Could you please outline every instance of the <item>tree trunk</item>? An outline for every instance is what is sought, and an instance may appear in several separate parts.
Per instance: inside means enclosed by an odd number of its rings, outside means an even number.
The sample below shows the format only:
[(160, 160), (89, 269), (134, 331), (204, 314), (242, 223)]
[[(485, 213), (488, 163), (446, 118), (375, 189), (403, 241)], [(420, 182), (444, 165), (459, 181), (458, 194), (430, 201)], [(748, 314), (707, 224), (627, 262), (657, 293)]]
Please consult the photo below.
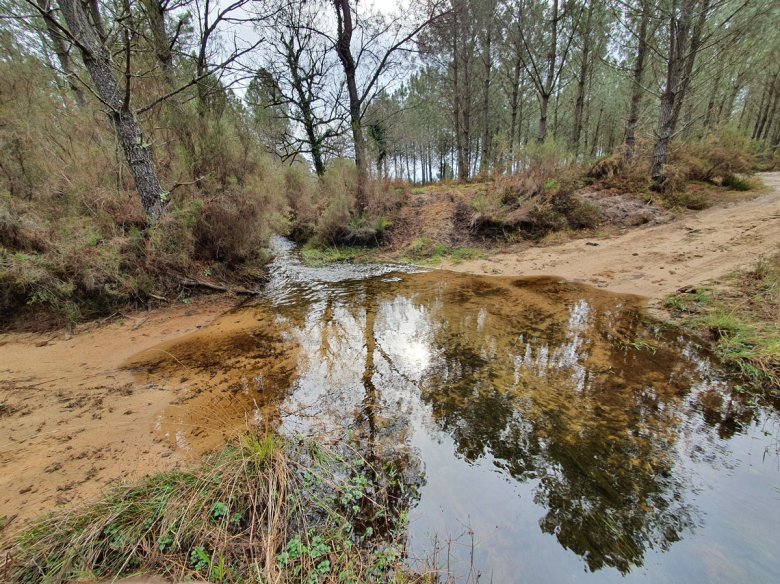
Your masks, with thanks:
[(520, 59), (516, 60), (513, 73), (513, 83), (510, 101), (511, 118), (510, 125), (509, 149), (510, 169), (514, 169), (515, 151), (515, 143), (516, 141), (518, 120), (517, 119), (519, 99), (519, 87), (522, 68), (522, 63)]
[(601, 123), (603, 111), (603, 107), (604, 106), (600, 107), (597, 119), (597, 123), (595, 128), (591, 150), (591, 156), (596, 156), (598, 149), (599, 142), (601, 129)]
[(353, 31), (353, 24), (351, 11), (348, 0), (333, 0), (338, 22), (338, 32), (336, 46), (336, 51), (341, 62), (345, 75), (349, 100), (349, 109), (351, 126), (355, 152), (355, 160), (358, 176), (356, 203), (358, 213), (363, 214), (368, 208), (368, 176), (366, 144), (362, 126), (361, 103), (357, 87), (356, 76), (356, 65), (351, 50), (351, 42)]
[(590, 0), (588, 8), (585, 26), (583, 33), (583, 45), (581, 59), (580, 71), (577, 80), (577, 95), (575, 103), (572, 136), (572, 147), (576, 155), (579, 150), (580, 138), (582, 130), (583, 108), (584, 110), (586, 80), (588, 73), (591, 36), (591, 30), (592, 16), (594, 5), (594, 0)]
[(142, 0), (143, 5), (151, 31), (153, 47), (157, 60), (160, 65), (165, 81), (170, 88), (175, 87), (175, 81), (173, 77), (173, 68), (171, 42), (166, 31), (165, 24), (165, 10), (160, 0)]
[(102, 101), (109, 109), (109, 115), (129, 166), (146, 215), (152, 221), (156, 221), (162, 212), (163, 204), (163, 192), (152, 158), (151, 147), (146, 141), (134, 114), (129, 108), (129, 87), (118, 81), (111, 68), (111, 55), (103, 44), (99, 26), (92, 24), (79, 0), (57, 0), (70, 32), (78, 43), (84, 64)]
[(553, 0), (553, 9), (551, 23), (551, 36), (549, 48), (547, 56), (547, 71), (545, 83), (540, 95), (541, 106), (540, 111), (539, 133), (537, 139), (538, 143), (544, 143), (547, 133), (547, 116), (549, 99), (551, 95), (555, 77), (555, 68), (557, 56), (558, 16), (558, 0)]
[(547, 133), (548, 105), (550, 95), (543, 93), (540, 96), (540, 114), (539, 127), (537, 141), (540, 144), (544, 143)]
[(38, 6), (42, 12), (47, 34), (53, 50), (58, 60), (62, 72), (65, 77), (69, 87), (73, 93), (76, 101), (79, 106), (83, 106), (85, 103), (84, 93), (78, 83), (62, 33), (57, 26), (53, 9), (48, 0), (36, 0)]
[(646, 51), (647, 31), (650, 15), (644, 0), (641, 4), (642, 10), (639, 27), (637, 51), (633, 75), (632, 91), (629, 110), (629, 114), (626, 122), (625, 139), (625, 151), (624, 156), (626, 160), (630, 160), (634, 156), (636, 137), (635, 137), (643, 93), (642, 81)]
[(480, 162), (480, 173), (484, 174), (488, 172), (490, 163), (490, 153), (491, 149), (490, 122), (489, 110), (490, 102), (490, 91), (492, 60), (491, 48), (492, 36), (492, 25), (493, 19), (491, 14), (488, 21), (486, 34), (484, 63), (485, 77), (483, 87), (483, 117), (484, 115), (482, 138), (482, 144)]
[[(678, 17), (674, 12), (670, 18), (670, 41), (665, 88), (661, 98), (661, 110), (658, 127), (656, 131), (651, 170), (652, 179), (657, 184), (663, 181), (663, 168), (668, 158), (669, 146), (674, 136), (681, 109), (692, 74), (694, 63), (699, 49), (705, 21), (709, 8), (709, 0), (684, 0)], [(701, 2), (701, 10), (694, 24), (694, 9)]]

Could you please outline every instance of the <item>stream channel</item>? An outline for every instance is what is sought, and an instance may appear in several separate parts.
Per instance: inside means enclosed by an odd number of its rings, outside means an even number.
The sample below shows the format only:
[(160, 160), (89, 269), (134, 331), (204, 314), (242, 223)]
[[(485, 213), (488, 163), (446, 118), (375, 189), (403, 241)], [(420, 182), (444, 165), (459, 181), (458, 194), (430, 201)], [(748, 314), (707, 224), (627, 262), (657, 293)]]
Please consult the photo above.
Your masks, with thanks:
[(436, 540), (441, 549), (438, 561), (459, 579), (484, 582), (775, 582), (780, 572), (780, 427), (777, 409), (758, 405), (721, 373), (716, 360), (691, 337), (645, 316), (640, 299), (552, 279), (493, 278), (379, 265), (304, 266), (289, 241), (276, 240), (277, 253), (263, 294), (199, 331), (138, 355), (130, 365), (146, 379), (185, 386), (188, 396), (158, 420), (156, 430), (179, 447), (200, 455), (254, 424), (336, 440), (358, 436), (374, 450), (408, 449), (418, 461), (421, 475), (419, 498), (409, 512), (409, 558), (426, 558)]

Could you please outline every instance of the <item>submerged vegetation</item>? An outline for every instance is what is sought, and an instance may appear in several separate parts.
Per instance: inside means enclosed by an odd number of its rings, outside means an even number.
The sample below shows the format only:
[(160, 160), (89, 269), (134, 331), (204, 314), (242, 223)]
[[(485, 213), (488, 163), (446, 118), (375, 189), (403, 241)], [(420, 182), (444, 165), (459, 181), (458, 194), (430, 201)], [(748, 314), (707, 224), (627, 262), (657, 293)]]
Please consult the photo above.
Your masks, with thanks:
[(329, 450), (312, 441), (289, 439), (273, 434), (249, 435), (208, 457), (196, 469), (156, 474), (134, 485), (118, 487), (94, 504), (46, 517), (19, 536), (7, 555), (7, 563), (0, 573), (4, 582), (60, 582), (88, 579), (110, 579), (133, 575), (159, 575), (178, 581), (193, 579), (214, 582), (315, 582), (425, 581), (421, 575), (411, 574), (405, 566), (405, 536), (407, 509), (416, 496), (419, 479), (411, 462), (402, 455), (372, 462), (349, 449)]
[(731, 275), (715, 285), (685, 290), (667, 299), (665, 305), (682, 324), (712, 341), (717, 353), (726, 364), (741, 373), (757, 389), (767, 389), (776, 396), (780, 395), (780, 325), (778, 315), (780, 308), (780, 253), (759, 260), (754, 267)]

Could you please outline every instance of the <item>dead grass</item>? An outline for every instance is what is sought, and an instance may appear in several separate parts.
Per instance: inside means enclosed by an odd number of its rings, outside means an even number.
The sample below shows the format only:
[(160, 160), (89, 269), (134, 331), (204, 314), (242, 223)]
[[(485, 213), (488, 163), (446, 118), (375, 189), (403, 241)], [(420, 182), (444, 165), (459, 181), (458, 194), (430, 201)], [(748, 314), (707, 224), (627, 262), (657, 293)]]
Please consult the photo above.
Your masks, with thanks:
[(215, 582), (314, 582), (423, 581), (423, 576), (410, 574), (404, 566), (404, 542), (409, 504), (415, 499), (419, 470), (402, 453), (371, 464), (352, 449), (328, 450), (313, 442), (268, 435), (249, 435), (208, 458), (197, 469), (157, 474), (135, 485), (118, 487), (97, 503), (44, 518), (20, 536), (7, 552), (1, 579), (8, 582), (62, 582), (76, 580), (112, 579), (133, 575), (158, 575), (177, 581), (194, 579)]

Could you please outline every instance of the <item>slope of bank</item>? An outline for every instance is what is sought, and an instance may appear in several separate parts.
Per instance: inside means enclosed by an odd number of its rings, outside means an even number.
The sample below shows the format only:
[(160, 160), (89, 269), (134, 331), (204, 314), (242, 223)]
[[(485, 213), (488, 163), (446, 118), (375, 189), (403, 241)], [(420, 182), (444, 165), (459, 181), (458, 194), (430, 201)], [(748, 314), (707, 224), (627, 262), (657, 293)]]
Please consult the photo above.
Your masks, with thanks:
[(748, 267), (763, 254), (774, 252), (780, 244), (780, 172), (759, 174), (769, 191), (755, 199), (717, 206), (695, 213), (689, 213), (670, 223), (630, 229), (608, 239), (576, 239), (561, 244), (542, 247), (512, 246), (486, 258), (457, 263), (450, 261), (443, 262), (442, 268), (473, 274), (524, 276), (546, 275), (589, 284), (615, 292), (638, 294), (659, 301), (684, 286), (697, 286), (703, 282), (715, 279), (742, 267)]

